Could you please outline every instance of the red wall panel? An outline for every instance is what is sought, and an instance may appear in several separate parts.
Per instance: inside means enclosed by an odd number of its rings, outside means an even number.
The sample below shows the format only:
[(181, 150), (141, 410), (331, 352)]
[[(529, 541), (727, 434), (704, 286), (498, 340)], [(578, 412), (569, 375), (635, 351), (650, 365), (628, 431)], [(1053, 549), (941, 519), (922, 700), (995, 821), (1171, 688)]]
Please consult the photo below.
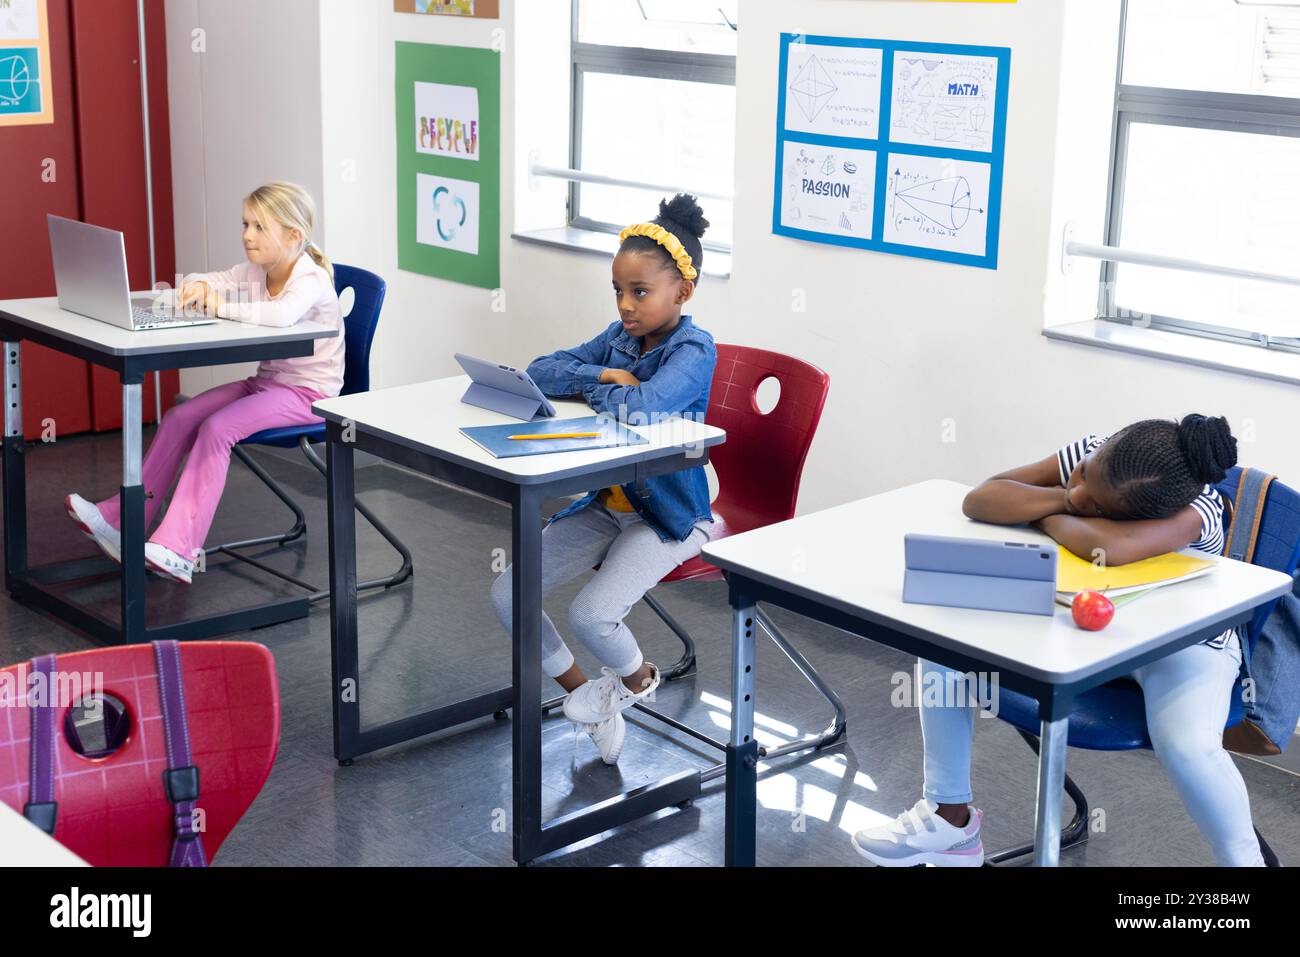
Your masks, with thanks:
[[(133, 288), (149, 288), (147, 212), (136, 5), (134, 0), (48, 0), (52, 81), (54, 85), (55, 122), (50, 125), (0, 128), (0, 166), (7, 179), (0, 215), (0, 299), (52, 296), (56, 293), (47, 237), (47, 212), (123, 230)], [(23, 349), (24, 433), (29, 440), (41, 437), (46, 420), (52, 420), (58, 436), (121, 427), (120, 389), (116, 374), (28, 342)], [(172, 282), (175, 272), (164, 0), (145, 0), (151, 105), (150, 123), (158, 279)], [(179, 388), (179, 375), (174, 370), (163, 375), (164, 408), (170, 407)], [(145, 385), (145, 421), (153, 420), (153, 376)]]
[[(125, 234), (128, 266), (133, 290), (149, 289), (155, 280), (174, 282), (175, 270), (164, 1), (146, 0), (145, 7), (150, 110), (150, 157), (152, 164), (156, 262), (156, 276), (149, 276), (149, 245), (144, 148), (144, 116), (139, 96), (141, 71), (136, 0), (72, 0), (72, 29), (77, 81), (81, 194), (85, 221), (120, 230)], [(95, 431), (121, 428), (120, 382), (116, 374), (98, 367), (91, 367), (91, 413)], [(163, 409), (169, 408), (179, 390), (179, 374), (171, 370), (163, 375)], [(145, 382), (144, 421), (154, 420), (153, 375)]]
[[(68, 0), (48, 0), (48, 17), (50, 34), (51, 78), (54, 85), (54, 124), (0, 128), (0, 168), (7, 182), (0, 208), (0, 299), (51, 296), (55, 290), (46, 219), (47, 212), (79, 219), (80, 204), (72, 57)], [(70, 434), (90, 429), (90, 408), (87, 363), (27, 342), (23, 348), (22, 376), (24, 433), (29, 440), (41, 436), (43, 419), (53, 419), (58, 434)]]

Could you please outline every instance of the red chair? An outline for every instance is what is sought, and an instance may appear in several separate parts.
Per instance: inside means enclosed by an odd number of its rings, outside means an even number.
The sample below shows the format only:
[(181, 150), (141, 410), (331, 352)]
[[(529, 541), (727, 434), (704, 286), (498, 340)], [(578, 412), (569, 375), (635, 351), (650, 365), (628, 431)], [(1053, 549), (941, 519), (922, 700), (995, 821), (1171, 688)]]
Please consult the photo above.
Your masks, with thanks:
[[(709, 451), (720, 489), (711, 509), (725, 521), (725, 537), (793, 518), (804, 464), (824, 406), (829, 387), (829, 375), (813, 365), (788, 356), (749, 347), (719, 344), (706, 422), (727, 432), (726, 442)], [(724, 572), (697, 555), (661, 579), (661, 584), (679, 581), (723, 581)], [(779, 402), (766, 414), (757, 405), (757, 388), (770, 377), (780, 384)], [(677, 632), (676, 624), (648, 593), (645, 601)], [(682, 662), (693, 665), (694, 651), (688, 636), (678, 632), (688, 647)]]
[[(100, 649), (58, 656), (53, 667), (66, 688), (71, 675), (102, 676), (102, 685), (94, 690), (125, 704), (124, 719), (107, 700), (103, 712), (104, 744), (114, 752), (87, 750), (69, 714), (78, 701), (53, 701), (53, 801), (57, 808), (53, 837), (95, 866), (165, 866), (173, 853), (177, 830), (174, 807), (164, 789), (169, 762), (154, 645), (147, 644)], [(260, 791), (274, 762), (279, 740), (280, 708), (274, 662), (267, 648), (250, 642), (212, 642), (180, 644), (179, 659), (187, 723), (189, 763), (198, 768), (201, 849), (210, 860)], [(34, 800), (30, 742), (32, 715), (26, 696), (28, 663), (0, 670), (0, 690), (22, 688), (15, 700), (2, 701), (8, 719), (0, 721), (0, 799), (20, 813)]]
[[(829, 375), (812, 364), (774, 352), (742, 346), (719, 344), (706, 423), (726, 430), (726, 442), (709, 450), (719, 484), (719, 493), (711, 509), (725, 521), (724, 537), (794, 518), (802, 470), (829, 392)], [(845, 707), (812, 666), (790, 643), (762, 609), (755, 609), (759, 625), (835, 710), (833, 722), (820, 736), (759, 753), (766, 757), (828, 746), (842, 737), (846, 722)], [(662, 671), (665, 681), (687, 676), (695, 670), (696, 654), (693, 638), (649, 591), (642, 599), (684, 644), (682, 658)], [(725, 572), (697, 556), (665, 575), (660, 584), (682, 581), (723, 581)], [(724, 752), (727, 745), (640, 703), (635, 708)], [(763, 413), (757, 403), (757, 388), (770, 377), (780, 384), (780, 397), (770, 412)], [(544, 704), (547, 711), (563, 702), (561, 696)]]

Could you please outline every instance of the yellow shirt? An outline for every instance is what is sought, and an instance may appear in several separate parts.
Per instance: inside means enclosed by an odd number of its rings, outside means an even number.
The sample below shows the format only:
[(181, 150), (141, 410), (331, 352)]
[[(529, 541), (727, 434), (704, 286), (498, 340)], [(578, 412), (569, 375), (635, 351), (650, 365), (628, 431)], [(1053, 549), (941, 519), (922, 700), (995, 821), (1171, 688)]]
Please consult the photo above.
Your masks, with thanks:
[(635, 510), (620, 486), (612, 486), (602, 490), (599, 497), (603, 504), (609, 509), (621, 512), (634, 512)]

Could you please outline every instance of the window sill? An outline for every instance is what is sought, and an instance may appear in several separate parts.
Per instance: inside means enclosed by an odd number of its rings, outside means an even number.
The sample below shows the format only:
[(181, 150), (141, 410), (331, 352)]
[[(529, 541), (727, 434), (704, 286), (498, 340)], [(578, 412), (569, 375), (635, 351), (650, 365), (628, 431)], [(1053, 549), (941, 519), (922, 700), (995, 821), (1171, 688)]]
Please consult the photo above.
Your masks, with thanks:
[[(512, 238), (524, 242), (610, 258), (618, 251), (618, 237), (613, 234), (572, 227), (555, 228), (511, 233)], [(705, 259), (707, 264), (702, 271), (704, 276), (725, 280), (731, 277), (731, 254), (706, 249)]]
[(1049, 339), (1146, 356), (1291, 384), (1300, 385), (1300, 354), (1285, 352), (1154, 329), (1137, 327), (1103, 320), (1089, 320), (1044, 328), (1043, 335)]

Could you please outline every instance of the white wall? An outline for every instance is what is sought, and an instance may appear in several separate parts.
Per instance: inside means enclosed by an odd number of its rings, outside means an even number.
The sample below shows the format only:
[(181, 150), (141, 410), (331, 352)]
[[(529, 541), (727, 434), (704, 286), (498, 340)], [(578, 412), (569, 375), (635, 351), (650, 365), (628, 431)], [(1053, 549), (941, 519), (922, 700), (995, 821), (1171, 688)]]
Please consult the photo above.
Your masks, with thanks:
[[(806, 356), (831, 372), (831, 399), (808, 465), (802, 509), (816, 508), (932, 476), (974, 482), (1002, 468), (1041, 456), (1083, 431), (1107, 431), (1146, 416), (1176, 416), (1192, 410), (1226, 414), (1242, 437), (1241, 459), (1300, 477), (1300, 459), (1289, 425), (1296, 391), (1281, 384), (1049, 341), (1040, 335), (1043, 324), (1084, 320), (1095, 314), (1097, 267), (1084, 262), (1068, 281), (1057, 269), (1061, 226), (1074, 219), (1081, 237), (1100, 241), (1106, 182), (1118, 4), (1110, 0), (1026, 0), (1006, 5), (806, 0), (792, 14), (787, 3), (762, 0), (745, 4), (738, 69), (739, 155), (753, 157), (737, 169), (738, 217), (732, 312), (714, 332)], [(995, 272), (802, 243), (769, 234), (778, 35), (787, 31), (1010, 46), (1012, 59), (999, 269)], [(791, 315), (788, 306), (793, 288), (808, 289), (808, 314)], [(955, 426), (956, 442), (943, 442), (946, 419)]]
[[(703, 282), (691, 311), (718, 339), (788, 352), (819, 364), (831, 374), (831, 396), (805, 475), (800, 510), (808, 511), (932, 476), (973, 482), (1001, 468), (1039, 457), (1084, 431), (1107, 431), (1141, 417), (1200, 411), (1227, 414), (1242, 438), (1242, 459), (1300, 477), (1300, 457), (1287, 427), (1295, 390), (1281, 384), (1045, 340), (1044, 324), (1088, 319), (1095, 310), (1097, 269), (1085, 263), (1067, 280), (1056, 268), (1062, 224), (1074, 219), (1083, 238), (1099, 239), (1106, 182), (1117, 0), (1024, 0), (1011, 4), (745, 0), (737, 75), (737, 224), (733, 277)], [(556, 132), (566, 124), (564, 24), (557, 25), (565, 0), (505, 0), (501, 22), (392, 14), (390, 0), (321, 0), (319, 51), (323, 97), (323, 200), (331, 223), (325, 249), (335, 260), (367, 266), (391, 284), (373, 358), (376, 386), (388, 386), (454, 373), (455, 349), (522, 364), (542, 352), (587, 338), (613, 317), (607, 261), (521, 243), (508, 238), (512, 226), (540, 227), (559, 193), (551, 185), (530, 193), (522, 167), (531, 148), (543, 144), (553, 164)], [(781, 31), (1010, 46), (1012, 57), (1000, 265), (992, 271), (801, 242), (770, 234), (778, 42)], [(393, 44), (399, 40), (485, 46), (503, 40), (502, 279), (506, 310), (494, 313), (490, 292), (396, 270)], [(184, 228), (178, 176), (178, 237)], [(806, 312), (792, 308), (799, 293), (806, 297)]]
[[(282, 178), (303, 184), (319, 199), (323, 188), (320, 10), (316, 0), (167, 0), (166, 9), (177, 267), (183, 273), (228, 267), (244, 259), (240, 229), (241, 199), (262, 183)], [(248, 374), (255, 365), (183, 370), (180, 389), (186, 396)], [(317, 237), (326, 238), (324, 210), (317, 225)]]

